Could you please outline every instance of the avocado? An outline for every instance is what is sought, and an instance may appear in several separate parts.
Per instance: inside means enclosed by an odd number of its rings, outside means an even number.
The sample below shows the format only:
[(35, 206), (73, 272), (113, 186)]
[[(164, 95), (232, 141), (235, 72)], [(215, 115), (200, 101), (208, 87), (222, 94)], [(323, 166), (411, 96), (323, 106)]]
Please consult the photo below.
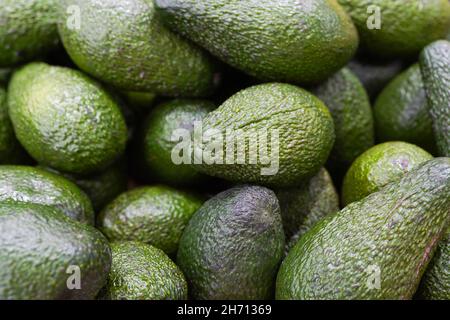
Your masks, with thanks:
[(427, 96), (428, 105), (433, 124), (434, 133), (439, 153), (442, 156), (450, 156), (450, 66), (450, 41), (442, 40), (433, 43), (426, 47), (421, 54), (420, 59), (420, 68), (423, 76), (425, 89)]
[[(62, 0), (60, 6), (61, 16), (58, 28), (64, 46), (72, 59), (80, 69), (97, 78), (120, 89), (127, 91), (148, 91), (163, 95), (176, 96), (205, 96), (212, 92), (214, 85), (214, 77), (215, 67), (209, 56), (199, 48), (186, 41), (164, 27), (155, 11), (153, 1), (149, 0)], [(65, 22), (72, 18), (67, 8), (74, 6), (79, 7), (81, 23), (78, 28), (72, 27)]]
[(8, 112), (6, 91), (0, 85), (0, 164), (20, 164), (24, 163), (27, 157), (23, 149), (20, 144), (16, 138), (13, 127), (10, 120)]
[(307, 231), (322, 218), (331, 213), (339, 211), (339, 197), (333, 184), (333, 182), (327, 170), (322, 168), (319, 173), (307, 182), (298, 187), (285, 189), (274, 189), (279, 202), (283, 226), (287, 241), (287, 248), (289, 248)]
[(439, 243), (436, 251), (422, 279), (417, 295), (418, 298), (429, 300), (450, 300), (450, 229), (448, 229), (447, 234)]
[(273, 295), (273, 289), (276, 273), (283, 254), (284, 242), (284, 236), (278, 201), (273, 191), (262, 187), (245, 185), (232, 188), (220, 193), (206, 202), (194, 215), (189, 222), (181, 238), (177, 258), (177, 263), (186, 276), (192, 298), (199, 299), (226, 300), (230, 299), (239, 300), (270, 299)]
[(414, 1), (402, 0), (398, 1), (386, 0), (337, 0), (349, 13), (359, 32), (361, 43), (361, 47), (374, 56), (379, 57), (410, 57), (417, 54), (428, 44), (434, 41), (445, 37), (450, 27), (450, 3), (446, 0), (426, 0)]
[(450, 158), (437, 158), (424, 163), (404, 176), (398, 181), (390, 184), (360, 201), (351, 204), (341, 211), (326, 217), (318, 223), (297, 242), (281, 265), (277, 278), (276, 299), (411, 299), (430, 260), (439, 241), (443, 236), (449, 222), (450, 192)]
[(86, 225), (69, 218), (56, 208), (28, 203), (2, 203), (0, 205), (0, 299), (34, 299), (38, 300), (49, 299), (94, 299), (101, 288), (105, 285), (111, 262), (111, 254), (107, 240), (100, 232), (91, 226)]
[(136, 242), (111, 242), (112, 258), (112, 263), (107, 284), (98, 297), (101, 299), (124, 300), (186, 300), (188, 288), (183, 274), (175, 264), (163, 251), (147, 244)]
[[(207, 115), (202, 123), (200, 138), (194, 131), (194, 167), (203, 173), (237, 182), (262, 184), (280, 188), (295, 186), (315, 175), (325, 163), (333, 146), (335, 136), (333, 118), (325, 105), (316, 97), (305, 90), (290, 84), (274, 83), (266, 83), (247, 88), (237, 93), (224, 102), (220, 107)], [(195, 143), (202, 137), (201, 143)]]
[(94, 175), (88, 176), (84, 176), (62, 173), (54, 169), (46, 167), (42, 168), (46, 170), (62, 176), (76, 184), (79, 188), (85, 192), (91, 201), (95, 212), (99, 212), (105, 206), (127, 189), (127, 178), (125, 172), (124, 167), (121, 163), (117, 163), (108, 168), (104, 171)]
[(359, 79), (364, 86), (372, 102), (388, 83), (403, 70), (404, 66), (403, 61), (398, 59), (385, 61), (385, 60), (379, 61), (360, 56), (350, 61), (347, 66)]
[(164, 186), (146, 186), (127, 191), (119, 196), (103, 209), (97, 219), (98, 228), (112, 241), (129, 240), (134, 241), (138, 241), (150, 244), (164, 251), (170, 255), (175, 254), (178, 248), (179, 241), (184, 229), (191, 217), (203, 202), (198, 198), (192, 195)]
[(57, 21), (57, 6), (58, 0), (2, 0), (0, 14), (0, 67), (8, 67), (31, 60), (48, 52), (57, 47), (59, 41), (56, 23)]
[(368, 96), (363, 86), (357, 77), (347, 68), (343, 68), (320, 85), (313, 90), (316, 96), (322, 100), (328, 108), (333, 118), (336, 138), (333, 149), (328, 160), (327, 166), (332, 171), (345, 171), (359, 155), (374, 145), (374, 125), (373, 121), (372, 110)]
[(187, 164), (175, 164), (173, 160), (172, 153), (179, 140), (173, 138), (177, 129), (187, 129), (192, 132), (195, 121), (200, 122), (211, 110), (215, 109), (215, 105), (211, 102), (204, 100), (182, 99), (178, 99), (165, 102), (156, 106), (149, 115), (146, 121), (145, 127), (142, 134), (143, 138), (138, 156), (143, 157), (144, 167), (144, 171), (153, 179), (166, 184), (177, 186), (182, 186), (198, 184), (205, 181), (205, 176), (199, 173)]
[(378, 97), (374, 106), (374, 115), (377, 140), (381, 142), (390, 141), (403, 141), (415, 144), (434, 154), (436, 151), (436, 145), (433, 133), (432, 120), (428, 113), (428, 105), (421, 72), (418, 64), (414, 64), (396, 77), (388, 84)]
[(39, 168), (24, 166), (0, 165), (0, 174), (0, 202), (10, 201), (14, 201), (39, 204), (54, 207), (63, 212), (66, 216), (87, 224), (94, 224), (94, 214), (91, 202), (85, 193), (74, 184), (68, 180), (62, 177)]
[(50, 66), (43, 63), (31, 63), (15, 72), (9, 86), (8, 93), (9, 113), (18, 139), (31, 156), (41, 164), (65, 172), (79, 174), (88, 174), (103, 170), (115, 161), (124, 151), (127, 138), (127, 130), (124, 118), (118, 106), (110, 95), (105, 91), (101, 85), (78, 71), (67, 68)]
[(342, 190), (342, 196), (343, 204), (347, 205), (352, 202), (357, 201), (378, 190), (389, 183), (397, 180), (405, 174), (424, 162), (433, 158), (433, 156), (419, 147), (405, 142), (386, 142), (375, 146), (368, 150), (356, 159), (346, 174), (344, 180)]
[(250, 0), (244, 1), (232, 0), (155, 0), (155, 5), (162, 19), (169, 27), (203, 47), (228, 64), (264, 81), (287, 82), (301, 84), (320, 82), (344, 66), (352, 57), (358, 46), (358, 34), (350, 18), (336, 0), (319, 0), (285, 1), (276, 4), (271, 0)]

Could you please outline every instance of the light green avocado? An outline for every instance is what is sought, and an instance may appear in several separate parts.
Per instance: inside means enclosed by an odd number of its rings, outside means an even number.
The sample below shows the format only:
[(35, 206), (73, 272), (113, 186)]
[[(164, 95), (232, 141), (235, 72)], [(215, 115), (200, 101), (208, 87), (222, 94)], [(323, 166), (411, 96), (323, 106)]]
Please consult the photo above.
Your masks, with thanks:
[(405, 173), (410, 171), (422, 163), (433, 158), (433, 156), (419, 147), (405, 142), (387, 142), (375, 146), (365, 152), (356, 159), (346, 174), (344, 180), (342, 190), (342, 196), (343, 204), (347, 205), (355, 201), (362, 199), (372, 193), (377, 191), (388, 183), (395, 181), (401, 178)]

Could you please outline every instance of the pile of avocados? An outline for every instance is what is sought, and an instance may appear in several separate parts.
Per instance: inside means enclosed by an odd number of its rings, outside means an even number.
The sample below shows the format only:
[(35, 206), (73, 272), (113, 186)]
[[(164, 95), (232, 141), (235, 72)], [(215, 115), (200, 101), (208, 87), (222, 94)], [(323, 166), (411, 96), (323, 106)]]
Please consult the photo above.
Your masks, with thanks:
[(450, 2), (446, 0), (281, 0), (0, 0), (0, 299), (206, 300), (427, 299), (450, 300)]

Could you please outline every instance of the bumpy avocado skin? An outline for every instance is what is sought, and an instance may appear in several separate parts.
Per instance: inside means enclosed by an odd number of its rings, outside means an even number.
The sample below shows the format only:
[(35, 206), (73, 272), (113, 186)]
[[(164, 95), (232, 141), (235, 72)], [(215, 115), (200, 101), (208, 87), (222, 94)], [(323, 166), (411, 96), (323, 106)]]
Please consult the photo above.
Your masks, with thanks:
[(38, 204), (54, 207), (60, 210), (67, 216), (81, 222), (92, 225), (94, 222), (94, 214), (91, 202), (85, 193), (78, 188), (75, 184), (64, 178), (57, 175), (38, 168), (26, 166), (1, 165), (0, 172), (0, 201), (14, 201)]
[(146, 121), (145, 127), (143, 131), (143, 140), (140, 154), (143, 158), (145, 170), (152, 179), (174, 186), (182, 186), (198, 184), (205, 180), (205, 176), (196, 171), (188, 164), (174, 164), (172, 157), (173, 150), (180, 141), (176, 135), (176, 130), (188, 130), (192, 133), (195, 123), (201, 124), (202, 119), (211, 111), (215, 108), (214, 104), (206, 100), (182, 99), (176, 99), (161, 104), (155, 107), (149, 115)]
[(436, 251), (422, 279), (417, 295), (417, 298), (429, 300), (450, 300), (450, 230), (447, 230), (447, 235), (440, 241)]
[[(214, 65), (207, 54), (197, 47), (165, 28), (156, 13), (152, 0), (63, 0), (60, 5), (61, 15), (59, 26), (59, 31), (63, 44), (72, 59), (80, 69), (105, 82), (126, 91), (148, 91), (171, 96), (202, 96), (210, 94), (214, 85)], [(71, 6), (79, 6), (81, 22), (80, 28), (70, 28), (65, 21), (72, 18), (66, 8)]]
[(150, 245), (138, 242), (111, 242), (112, 258), (112, 264), (108, 279), (108, 283), (99, 295), (99, 299), (114, 300), (186, 300), (188, 296), (188, 289), (186, 281), (183, 274), (175, 264), (164, 252)]
[(436, 141), (439, 155), (450, 157), (450, 65), (450, 41), (442, 40), (433, 43), (426, 47), (421, 54), (420, 59), (420, 66), (424, 81), (425, 90), (427, 94), (429, 109), (433, 124), (434, 134)]
[(15, 136), (14, 130), (10, 120), (8, 112), (6, 91), (0, 85), (0, 164), (19, 164), (25, 161), (26, 155), (23, 149), (18, 141)]
[(169, 27), (197, 43), (228, 64), (249, 74), (265, 81), (275, 81), (295, 83), (317, 83), (339, 70), (351, 59), (358, 46), (358, 34), (349, 16), (335, 0), (319, 0), (283, 1), (276, 4), (271, 0), (249, 0), (245, 1), (231, 0), (155, 0), (156, 6), (163, 20)]
[(150, 244), (162, 250), (171, 256), (176, 253), (181, 236), (185, 227), (196, 210), (201, 206), (202, 202), (199, 198), (166, 186), (152, 186), (150, 187), (142, 187), (125, 192), (119, 196), (102, 210), (97, 219), (98, 228), (112, 241), (123, 240), (139, 241)]
[(402, 142), (387, 142), (375, 146), (368, 150), (356, 159), (348, 171), (344, 179), (342, 191), (343, 204), (347, 205), (352, 202), (360, 200), (372, 193), (377, 191), (388, 183), (395, 181), (401, 178), (405, 173), (410, 171), (422, 163), (433, 158), (433, 156), (421, 148), (411, 144)]
[(345, 171), (359, 155), (374, 145), (374, 127), (372, 110), (368, 96), (363, 86), (356, 76), (348, 69), (348, 68), (344, 68), (332, 76), (314, 90), (315, 95), (322, 100), (329, 109), (334, 121), (336, 139), (327, 166), (333, 170), (338, 170)]
[(51, 167), (64, 172), (80, 174), (88, 174), (105, 169), (121, 155), (125, 148), (127, 137), (127, 130), (124, 118), (118, 106), (111, 96), (96, 82), (78, 71), (67, 68), (50, 66), (43, 63), (32, 63), (22, 68), (14, 74), (9, 86), (8, 93), (9, 113), (18, 139), (31, 156), (41, 164)]
[(9, 67), (32, 59), (40, 55), (48, 52), (57, 46), (59, 42), (56, 23), (57, 21), (57, 6), (58, 0), (2, 0), (0, 14), (0, 67)]
[(402, 71), (403, 67), (403, 61), (398, 59), (390, 61), (375, 61), (371, 59), (364, 59), (363, 57), (359, 57), (349, 62), (347, 66), (359, 79), (364, 86), (372, 102), (383, 89), (396, 75)]
[[(51, 299), (94, 299), (101, 288), (105, 285), (111, 262), (111, 252), (106, 238), (97, 230), (91, 226), (82, 224), (67, 217), (60, 211), (51, 207), (27, 203), (1, 203), (0, 204), (0, 299), (26, 299), (46, 300)], [(70, 285), (78, 285), (74, 277), (79, 276), (80, 288), (74, 288)]]
[(283, 254), (284, 242), (284, 236), (278, 201), (274, 193), (270, 190), (263, 187), (253, 186), (239, 186), (225, 191), (208, 200), (192, 217), (181, 238), (177, 258), (177, 263), (186, 276), (190, 290), (190, 296), (195, 299), (243, 299), (247, 300), (260, 299), (270, 299), (273, 295), (273, 287), (276, 273)]
[[(407, 57), (416, 55), (428, 44), (439, 39), (444, 39), (450, 27), (450, 3), (446, 0), (423, 0), (417, 1), (401, 0), (397, 1), (387, 0), (337, 0), (350, 15), (360, 34), (361, 46), (375, 56), (382, 57)], [(377, 8), (380, 13), (380, 28), (372, 27), (370, 24), (375, 17)]]
[(450, 158), (438, 158), (429, 161), (407, 174), (399, 181), (390, 184), (378, 192), (348, 206), (341, 211), (325, 218), (304, 235), (294, 247), (283, 262), (277, 277), (276, 299), (411, 299), (432, 256), (449, 223), (448, 209), (450, 205)]
[(283, 227), (287, 241), (286, 250), (290, 249), (302, 235), (306, 233), (312, 226), (324, 217), (329, 214), (339, 211), (339, 197), (333, 184), (333, 182), (327, 170), (322, 168), (319, 173), (307, 182), (300, 186), (295, 188), (281, 189), (276, 189), (275, 192), (280, 205)]
[(79, 188), (85, 192), (91, 201), (95, 212), (98, 212), (102, 209), (121, 193), (127, 189), (127, 179), (124, 166), (119, 163), (111, 166), (104, 171), (94, 175), (84, 176), (62, 173), (52, 168), (44, 167), (42, 168), (48, 171), (53, 172), (66, 178), (76, 184)]
[(385, 87), (376, 100), (374, 107), (374, 113), (376, 133), (377, 138), (380, 142), (391, 141), (403, 141), (415, 144), (434, 154), (436, 151), (436, 145), (433, 133), (432, 122), (430, 115), (428, 113), (428, 105), (421, 72), (418, 64), (414, 64), (396, 77)]
[[(194, 144), (196, 161), (201, 160), (202, 164), (195, 164), (195, 168), (204, 173), (236, 182), (253, 183), (278, 187), (288, 187), (295, 186), (315, 175), (325, 163), (332, 148), (335, 139), (333, 119), (327, 107), (316, 97), (305, 90), (290, 84), (274, 83), (267, 83), (250, 87), (239, 92), (228, 99), (217, 109), (208, 114), (203, 121), (203, 144)], [(220, 137), (223, 141), (223, 151), (221, 156), (219, 143), (217, 148), (219, 152), (215, 153), (210, 152), (211, 145), (215, 146)], [(243, 154), (237, 142), (243, 143), (245, 137), (245, 163), (237, 163)], [(213, 161), (208, 163), (209, 154), (219, 155), (219, 160), (223, 160), (224, 165)], [(234, 150), (227, 150), (227, 141), (233, 141)], [(267, 155), (269, 161), (261, 161), (261, 151)], [(262, 172), (263, 168), (273, 168), (267, 172)], [(257, 160), (256, 164), (251, 162), (252, 158)], [(230, 159), (234, 159), (232, 165)]]

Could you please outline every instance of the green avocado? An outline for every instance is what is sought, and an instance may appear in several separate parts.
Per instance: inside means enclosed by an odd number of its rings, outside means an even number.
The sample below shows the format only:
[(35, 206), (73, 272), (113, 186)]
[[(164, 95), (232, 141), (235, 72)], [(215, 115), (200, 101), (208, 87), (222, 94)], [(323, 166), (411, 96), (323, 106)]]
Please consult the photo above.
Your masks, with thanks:
[(287, 249), (291, 248), (301, 236), (305, 233), (316, 223), (328, 214), (339, 211), (339, 197), (333, 184), (333, 182), (327, 170), (323, 167), (317, 175), (299, 187), (284, 189), (275, 189), (276, 195), (279, 201), (284, 231), (287, 239)]
[(322, 100), (329, 109), (334, 121), (335, 132), (336, 138), (333, 149), (328, 160), (327, 167), (334, 171), (345, 171), (359, 155), (374, 145), (374, 125), (373, 121), (372, 110), (368, 96), (363, 86), (357, 77), (348, 69), (348, 68), (344, 68), (313, 90), (316, 96)]
[(201, 135), (194, 131), (194, 167), (204, 173), (236, 182), (253, 183), (278, 187), (288, 187), (295, 186), (315, 175), (325, 163), (333, 146), (335, 136), (333, 119), (327, 107), (316, 97), (305, 90), (290, 84), (274, 83), (267, 83), (250, 87), (237, 93), (224, 102), (220, 107), (207, 115), (202, 122)]
[(2, 0), (0, 14), (0, 67), (8, 67), (31, 60), (56, 48), (59, 42), (57, 27), (57, 6), (58, 0)]
[(13, 127), (10, 120), (8, 112), (6, 91), (0, 86), (0, 164), (20, 164), (24, 163), (27, 156), (24, 151), (20, 144), (16, 138)]
[(197, 185), (205, 180), (205, 176), (199, 173), (188, 164), (175, 164), (172, 155), (177, 149), (175, 148), (179, 141), (177, 134), (177, 130), (184, 130), (191, 133), (196, 122), (201, 123), (202, 119), (211, 111), (215, 109), (215, 105), (211, 102), (204, 100), (182, 99), (173, 100), (157, 105), (148, 116), (143, 133), (143, 139), (139, 154), (143, 159), (145, 171), (151, 178), (160, 182), (176, 186)]
[(418, 64), (414, 64), (396, 77), (388, 84), (378, 97), (375, 103), (374, 110), (375, 125), (377, 138), (380, 142), (391, 141), (403, 141), (415, 144), (434, 154), (436, 150), (436, 145), (433, 133), (432, 122), (431, 118), (428, 113), (428, 105), (421, 72)]
[(112, 258), (112, 263), (107, 284), (99, 295), (99, 299), (122, 300), (187, 300), (188, 290), (186, 281), (183, 274), (175, 264), (163, 251), (147, 244), (136, 242), (111, 242)]
[(94, 212), (90, 201), (86, 194), (82, 191), (72, 182), (62, 177), (39, 168), (24, 166), (0, 165), (0, 174), (0, 202), (10, 201), (14, 201), (38, 204), (54, 207), (58, 209), (71, 218), (87, 224), (94, 224)]
[(322, 81), (345, 65), (352, 57), (358, 46), (358, 34), (350, 18), (336, 0), (319, 0), (285, 1), (276, 3), (272, 0), (155, 0), (155, 4), (162, 20), (171, 28), (200, 45), (228, 64), (264, 81), (271, 81), (295, 83), (316, 83)]
[(263, 187), (246, 185), (232, 188), (220, 193), (206, 202), (192, 217), (181, 238), (177, 258), (177, 263), (186, 276), (192, 298), (197, 299), (227, 300), (232, 299), (237, 300), (270, 299), (273, 295), (273, 290), (276, 273), (283, 254), (283, 249), (285, 244), (279, 205), (275, 194), (270, 190)]
[(111, 96), (96, 82), (78, 71), (67, 68), (50, 66), (43, 63), (32, 63), (15, 72), (9, 86), (8, 93), (9, 113), (18, 139), (31, 156), (41, 164), (65, 172), (79, 174), (88, 174), (103, 170), (115, 161), (124, 151), (127, 138), (127, 130), (124, 118), (118, 106)]
[[(105, 82), (125, 91), (147, 91), (170, 96), (202, 96), (210, 94), (214, 86), (214, 76), (215, 68), (209, 56), (200, 49), (164, 27), (156, 13), (152, 0), (62, 0), (60, 5), (61, 15), (59, 25), (59, 32), (64, 46), (72, 59), (80, 69)], [(77, 5), (80, 22), (79, 27), (71, 27), (66, 21), (73, 19), (72, 14), (66, 9)]]
[(111, 262), (111, 254), (107, 240), (100, 232), (91, 226), (85, 225), (67, 217), (59, 210), (51, 207), (28, 203), (8, 203), (0, 202), (0, 299), (4, 300), (31, 299), (41, 300), (54, 299), (94, 299), (101, 288), (105, 285)]
[(152, 105), (155, 99), (156, 99), (156, 95), (154, 93), (148, 92), (142, 92), (128, 91), (123, 93), (125, 99), (130, 107), (141, 110), (142, 109), (149, 109)]
[(450, 4), (448, 0), (422, 0), (418, 1), (402, 0), (337, 0), (349, 13), (359, 32), (361, 43), (361, 47), (365, 49), (374, 56), (381, 57), (409, 57), (417, 54), (428, 44), (436, 40), (445, 38), (450, 26)]
[(447, 234), (439, 243), (436, 252), (427, 269), (422, 279), (417, 295), (417, 298), (429, 300), (450, 300), (450, 230), (447, 230)]
[(163, 186), (151, 186), (147, 187), (142, 187), (125, 192), (118, 197), (103, 209), (97, 219), (98, 228), (112, 241), (118, 241), (125, 240), (138, 241), (150, 244), (164, 251), (170, 255), (175, 254), (178, 248), (179, 241), (185, 227), (196, 210), (201, 206), (202, 202), (199, 198), (171, 188)]
[(98, 212), (102, 209), (120, 194), (127, 189), (127, 179), (125, 171), (122, 164), (118, 163), (111, 166), (104, 171), (94, 175), (84, 176), (62, 173), (52, 168), (44, 167), (42, 168), (48, 171), (53, 172), (66, 178), (76, 184), (79, 188), (85, 192), (91, 201), (95, 211)]
[(434, 134), (440, 156), (450, 156), (450, 41), (442, 40), (433, 43), (426, 47), (421, 54), (420, 59), (420, 68), (423, 76), (425, 89), (427, 96), (428, 105), (433, 124)]
[(297, 242), (281, 265), (277, 278), (276, 289), (276, 299), (411, 299), (416, 291), (422, 276), (437, 246), (439, 240), (443, 237), (449, 222), (450, 192), (450, 158), (437, 158), (424, 163), (404, 176), (398, 181), (390, 184), (360, 201), (353, 203), (342, 210), (325, 218), (318, 223)]
[(389, 183), (397, 180), (405, 174), (424, 162), (433, 158), (433, 156), (419, 147), (405, 142), (387, 142), (375, 146), (368, 150), (356, 159), (346, 174), (344, 180), (342, 190), (342, 196), (343, 204), (347, 205), (352, 202), (357, 201), (378, 190)]

